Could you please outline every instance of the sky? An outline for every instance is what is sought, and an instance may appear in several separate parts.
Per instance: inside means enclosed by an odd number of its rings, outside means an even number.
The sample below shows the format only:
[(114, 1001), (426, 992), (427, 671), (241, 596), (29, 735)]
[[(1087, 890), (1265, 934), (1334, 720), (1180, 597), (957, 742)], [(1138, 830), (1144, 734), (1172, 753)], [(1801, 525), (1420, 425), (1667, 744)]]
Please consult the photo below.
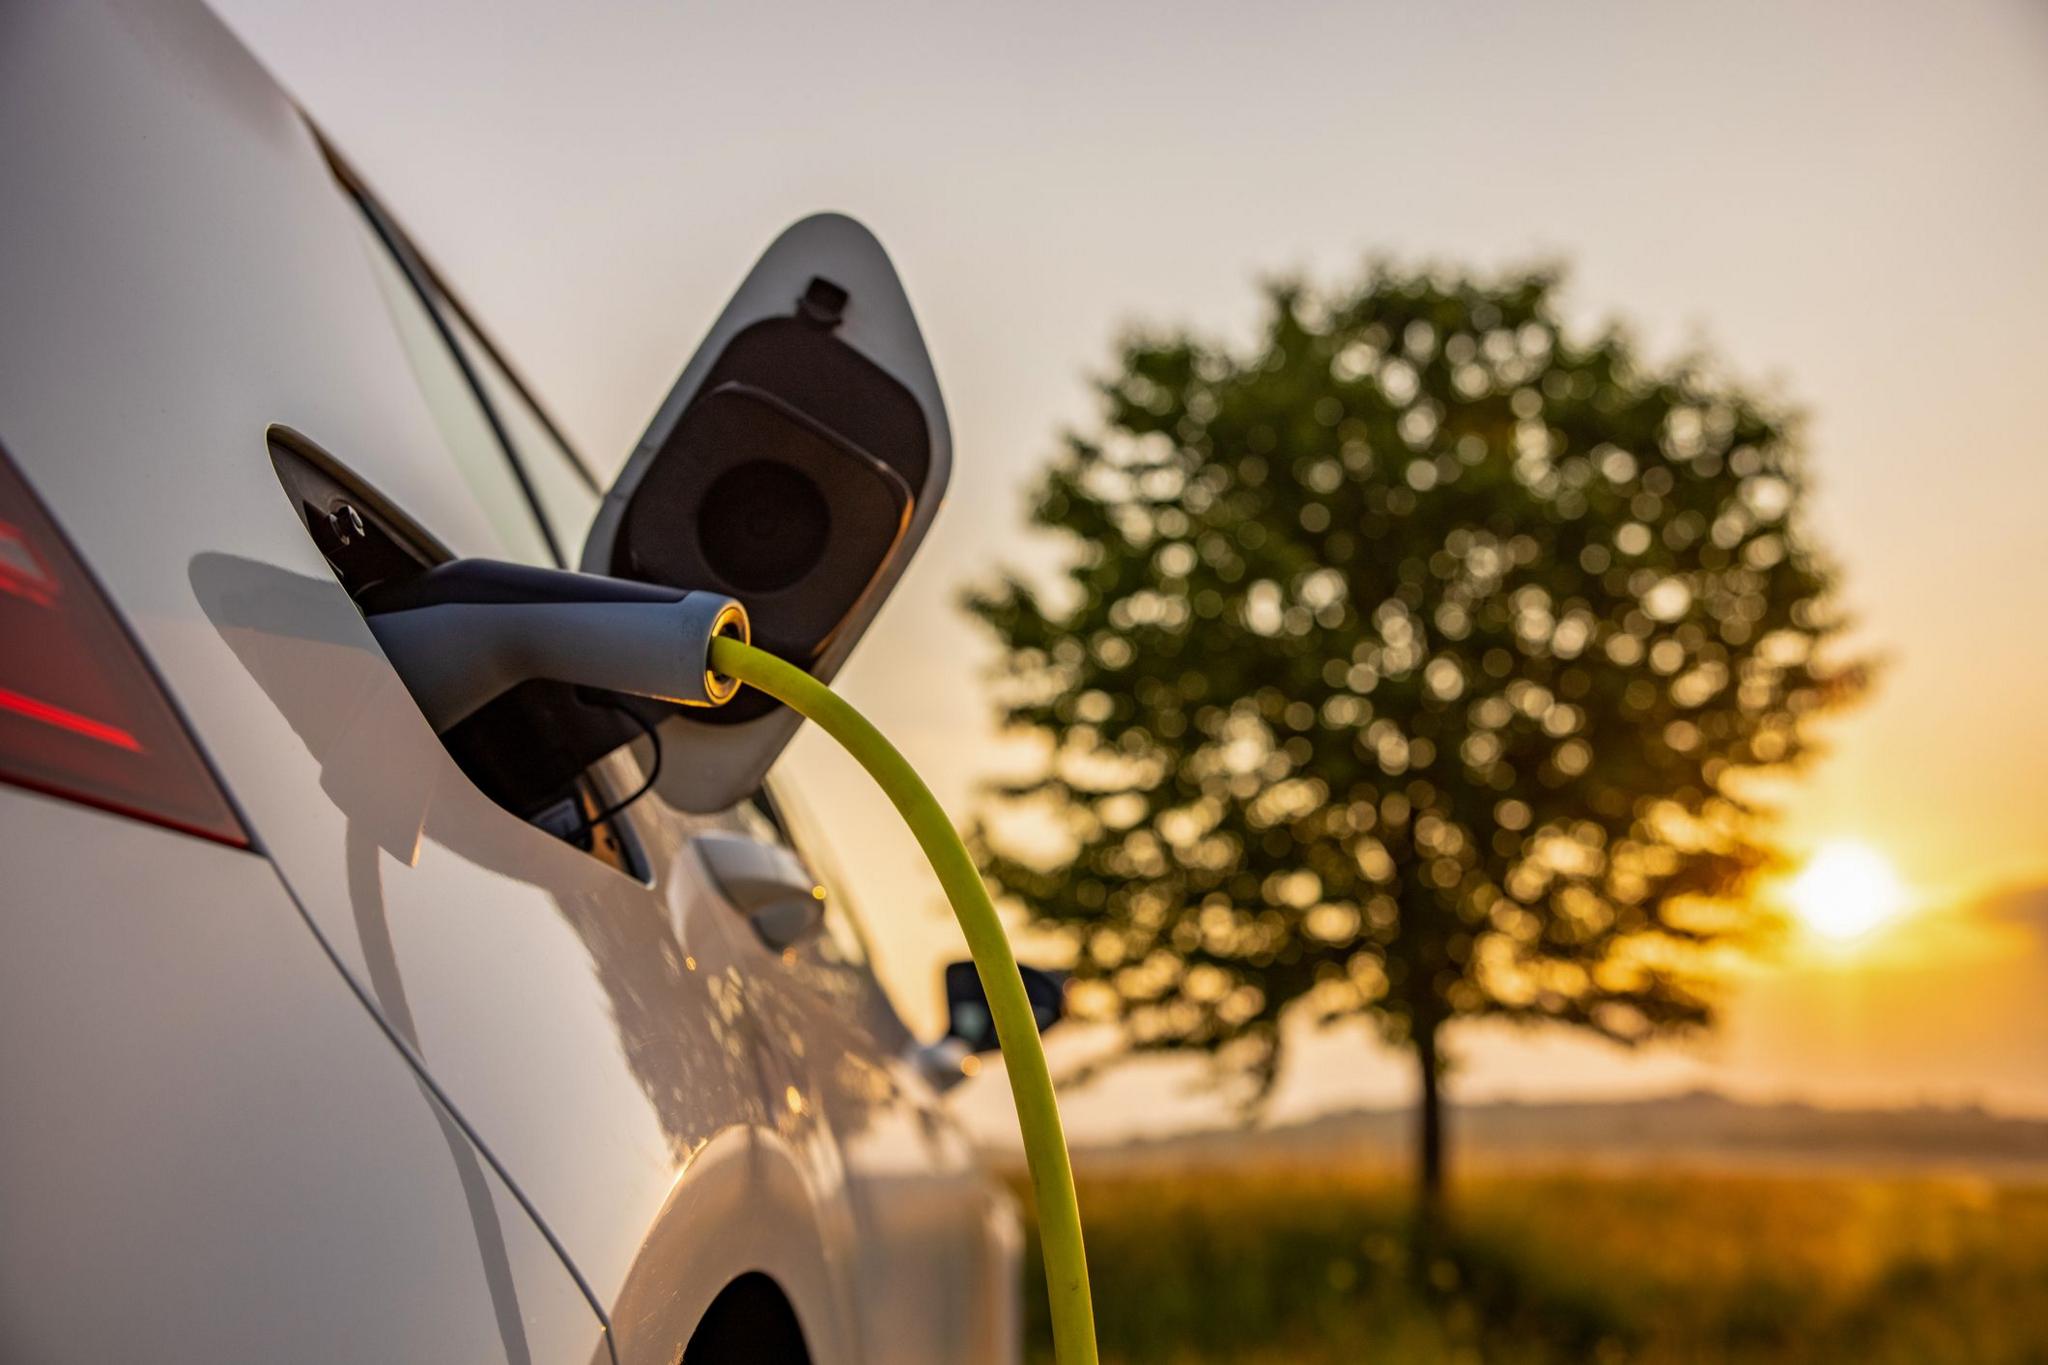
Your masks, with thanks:
[[(1976, 1102), (2048, 1114), (2048, 647), (2037, 624), (2048, 595), (2048, 249), (2048, 8), (2022, 0), (1945, 3), (1369, 4), (706, 5), (607, 0), (567, 7), (533, 0), (219, 0), (216, 7), (378, 189), (601, 470), (616, 467), (755, 255), (791, 220), (824, 208), (861, 217), (890, 249), (918, 313), (947, 397), (957, 460), (947, 504), (923, 551), (840, 680), (965, 819), (980, 781), (1014, 766), (978, 681), (994, 650), (954, 606), (960, 588), (1006, 564), (1047, 572), (1058, 552), (1023, 530), (1023, 491), (1065, 430), (1097, 420), (1091, 382), (1132, 325), (1184, 325), (1223, 339), (1248, 335), (1260, 278), (1289, 271), (1337, 281), (1375, 253), (1488, 268), (1564, 260), (1570, 313), (1586, 327), (1621, 318), (1659, 355), (1709, 347), (1733, 372), (1801, 405), (1816, 484), (1809, 525), (1842, 567), (1858, 646), (1884, 661), (1873, 697), (1825, 728), (1830, 754), (1783, 792), (1785, 844), (1798, 855), (1843, 842), (1875, 851), (1897, 871), (1905, 916), (1851, 944), (1798, 941), (1734, 971), (1724, 1030), (1703, 1044), (1627, 1058), (1597, 1044), (1481, 1028), (1458, 1041), (1460, 1094), (1624, 1094), (1696, 1084), (1846, 1103)], [(839, 830), (836, 853), (905, 1016), (929, 1030), (938, 1018), (936, 963), (964, 954), (917, 851), (849, 763), (812, 734), (792, 751), (807, 801)], [(1400, 1101), (1412, 1088), (1399, 1061), (1347, 1036), (1303, 1041), (1275, 1112)], [(1107, 1135), (1214, 1113), (1198, 1076), (1141, 1066), (1073, 1100), (1077, 1131)], [(1073, 1057), (1103, 1041), (1077, 1032), (1056, 1050)]]

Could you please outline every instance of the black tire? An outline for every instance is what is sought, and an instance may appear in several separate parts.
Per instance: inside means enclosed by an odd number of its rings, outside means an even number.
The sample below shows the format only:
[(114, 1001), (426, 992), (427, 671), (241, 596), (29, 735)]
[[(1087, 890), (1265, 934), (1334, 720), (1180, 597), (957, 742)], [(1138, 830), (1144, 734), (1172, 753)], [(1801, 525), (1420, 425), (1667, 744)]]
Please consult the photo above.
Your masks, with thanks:
[(740, 1277), (721, 1291), (707, 1311), (683, 1353), (681, 1365), (811, 1365), (801, 1327), (788, 1300), (774, 1280), (755, 1271)]

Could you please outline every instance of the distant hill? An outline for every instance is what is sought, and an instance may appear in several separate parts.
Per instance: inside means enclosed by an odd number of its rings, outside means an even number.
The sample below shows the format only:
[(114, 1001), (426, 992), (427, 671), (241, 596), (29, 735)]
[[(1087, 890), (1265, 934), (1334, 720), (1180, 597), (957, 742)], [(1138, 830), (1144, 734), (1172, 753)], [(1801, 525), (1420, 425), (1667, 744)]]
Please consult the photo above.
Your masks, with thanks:
[[(1986, 1174), (2048, 1176), (2048, 1121), (1994, 1115), (1976, 1107), (1843, 1110), (1794, 1103), (1752, 1104), (1706, 1090), (1644, 1100), (1560, 1103), (1497, 1102), (1452, 1107), (1448, 1122), (1456, 1156), (1493, 1163), (1576, 1163), (1913, 1168), (1979, 1171)], [(1076, 1147), (1076, 1165), (1099, 1173), (1127, 1167), (1235, 1164), (1401, 1161), (1413, 1119), (1406, 1109), (1341, 1112), (1282, 1127), (1206, 1131), (1114, 1145)]]

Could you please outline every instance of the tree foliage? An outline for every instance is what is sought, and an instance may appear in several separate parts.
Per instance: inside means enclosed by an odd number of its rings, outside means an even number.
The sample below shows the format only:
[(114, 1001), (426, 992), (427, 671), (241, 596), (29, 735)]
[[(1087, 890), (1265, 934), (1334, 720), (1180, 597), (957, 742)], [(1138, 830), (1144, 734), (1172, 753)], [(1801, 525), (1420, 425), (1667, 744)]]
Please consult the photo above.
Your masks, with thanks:
[[(1822, 647), (1839, 628), (1826, 567), (1798, 523), (1805, 485), (1794, 418), (1697, 361), (1655, 368), (1618, 329), (1578, 341), (1560, 322), (1552, 273), (1493, 280), (1380, 267), (1338, 292), (1275, 284), (1259, 341), (1244, 351), (1173, 333), (1130, 341), (1108, 380), (1102, 430), (1068, 439), (1033, 494), (1032, 517), (1074, 549), (1071, 572), (1044, 593), (1014, 575), (969, 598), (1005, 648), (996, 683), (1004, 721), (1047, 739), (1050, 759), (1036, 778), (1005, 787), (980, 839), (985, 872), (1039, 922), (1072, 938), (1080, 1004), (1117, 1019), (1136, 1047), (1204, 1049), (1244, 1064), (1262, 1095), (1279, 1062), (1282, 1017), (1297, 1009), (1322, 1022), (1365, 1014), (1433, 1060), (1441, 1027), (1486, 1014), (1583, 1026), (1629, 1044), (1710, 1018), (1696, 950), (1744, 930), (1746, 915), (1726, 899), (1769, 855), (1765, 813), (1745, 792), (1744, 774), (1794, 762), (1810, 747), (1807, 718), (1854, 690), (1861, 675)], [(1028, 857), (1001, 810), (1024, 805), (1055, 816), (1066, 847)]]

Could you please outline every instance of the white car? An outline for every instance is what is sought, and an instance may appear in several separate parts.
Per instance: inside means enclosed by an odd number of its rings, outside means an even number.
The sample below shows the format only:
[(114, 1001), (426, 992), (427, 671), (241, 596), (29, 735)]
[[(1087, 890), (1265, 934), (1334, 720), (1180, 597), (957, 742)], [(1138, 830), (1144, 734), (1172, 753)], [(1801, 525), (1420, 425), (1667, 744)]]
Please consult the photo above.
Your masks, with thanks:
[(880, 992), (847, 909), (818, 892), (790, 820), (803, 792), (763, 784), (797, 719), (754, 695), (704, 712), (536, 679), (436, 729), (365, 617), (442, 561), (477, 557), (728, 594), (746, 603), (758, 641), (829, 678), (853, 647), (935, 513), (951, 457), (944, 410), (909, 307), (880, 247), (846, 218), (807, 219), (777, 240), (746, 280), (611, 489), (601, 488), (380, 204), (217, 20), (185, 0), (0, 2), (0, 1360), (27, 1362), (568, 1362), (868, 1365), (1015, 1359), (1019, 1236), (1014, 1207), (937, 1103), (947, 1061), (985, 1044), (967, 1007), (958, 1036), (920, 1048)]

